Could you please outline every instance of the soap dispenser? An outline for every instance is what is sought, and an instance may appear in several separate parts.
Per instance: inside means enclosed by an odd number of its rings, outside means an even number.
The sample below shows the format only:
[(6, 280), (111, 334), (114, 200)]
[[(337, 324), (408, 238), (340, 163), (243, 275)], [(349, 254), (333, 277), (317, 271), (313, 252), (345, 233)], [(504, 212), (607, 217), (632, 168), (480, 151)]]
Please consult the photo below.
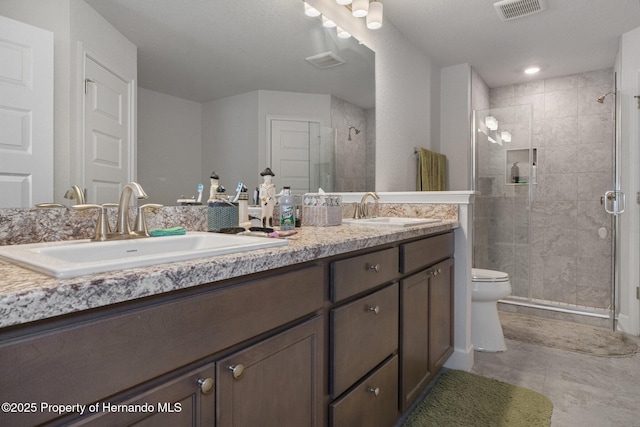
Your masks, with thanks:
[(511, 168), (511, 177), (512, 183), (518, 183), (519, 181), (519, 168), (517, 165), (518, 162), (515, 162)]

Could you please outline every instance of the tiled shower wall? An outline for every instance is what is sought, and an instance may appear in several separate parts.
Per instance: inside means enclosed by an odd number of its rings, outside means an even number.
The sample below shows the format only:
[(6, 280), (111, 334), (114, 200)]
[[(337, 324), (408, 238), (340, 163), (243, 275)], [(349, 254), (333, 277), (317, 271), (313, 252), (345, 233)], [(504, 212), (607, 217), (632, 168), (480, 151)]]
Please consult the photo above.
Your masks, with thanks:
[[(613, 111), (614, 99), (610, 94), (602, 105), (594, 101), (597, 97), (613, 90), (614, 75), (612, 68), (492, 89), (490, 93), (491, 113), (497, 117), (501, 127), (509, 128), (513, 135), (513, 142), (500, 145), (478, 140), (478, 190), (482, 193), (476, 206), (476, 225), (475, 266), (506, 271), (512, 275), (513, 295), (527, 297), (531, 285), (531, 298), (589, 307), (608, 308), (610, 304), (611, 272), (611, 217), (604, 213), (599, 197), (613, 186), (614, 121)], [(507, 185), (510, 166), (506, 160), (507, 149), (529, 148), (529, 139), (537, 154), (537, 184)], [(530, 161), (519, 165), (523, 176), (529, 177)], [(527, 123), (524, 104), (531, 105), (531, 128)], [(600, 238), (597, 231), (603, 226), (607, 229), (607, 237)]]

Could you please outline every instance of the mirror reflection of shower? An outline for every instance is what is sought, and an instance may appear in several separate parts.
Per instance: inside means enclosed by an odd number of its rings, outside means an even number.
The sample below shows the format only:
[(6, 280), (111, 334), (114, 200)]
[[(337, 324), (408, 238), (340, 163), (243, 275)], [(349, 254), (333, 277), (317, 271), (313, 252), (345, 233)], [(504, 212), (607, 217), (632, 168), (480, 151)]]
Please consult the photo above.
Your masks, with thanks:
[(350, 125), (349, 128), (348, 141), (350, 141), (352, 140), (352, 136), (351, 131), (354, 130), (356, 135), (357, 135), (362, 131), (359, 129), (355, 128), (355, 127)]

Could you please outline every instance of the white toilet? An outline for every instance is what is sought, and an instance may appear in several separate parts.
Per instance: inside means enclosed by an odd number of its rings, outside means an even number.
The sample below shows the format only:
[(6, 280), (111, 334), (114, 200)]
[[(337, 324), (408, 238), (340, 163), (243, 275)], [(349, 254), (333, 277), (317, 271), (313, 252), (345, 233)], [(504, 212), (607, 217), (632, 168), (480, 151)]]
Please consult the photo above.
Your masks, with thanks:
[(490, 352), (499, 352), (507, 349), (504, 339), (502, 327), (498, 316), (497, 301), (511, 294), (512, 290), (509, 275), (504, 272), (476, 268), (472, 268), (472, 297), (471, 328), (471, 340), (475, 350)]

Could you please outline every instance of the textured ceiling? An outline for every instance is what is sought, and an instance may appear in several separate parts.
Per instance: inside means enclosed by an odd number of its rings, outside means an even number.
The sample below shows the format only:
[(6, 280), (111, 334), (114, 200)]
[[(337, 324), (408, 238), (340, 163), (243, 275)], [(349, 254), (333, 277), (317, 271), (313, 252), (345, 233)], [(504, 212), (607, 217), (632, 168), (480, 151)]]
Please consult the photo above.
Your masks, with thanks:
[[(329, 93), (362, 107), (373, 107), (375, 102), (374, 53), (354, 39), (343, 40), (336, 37), (334, 32), (325, 31), (319, 20), (305, 17), (301, 0), (271, 0), (267, 1), (243, 0), (85, 0), (88, 4), (104, 17), (138, 47), (138, 79), (142, 87), (193, 101), (202, 102), (256, 90), (274, 90), (313, 93)], [(330, 50), (346, 61), (345, 64), (320, 70), (309, 63), (304, 58)]]
[[(567, 75), (575, 73), (613, 67), (617, 52), (619, 35), (640, 26), (640, 2), (636, 0), (547, 0), (547, 9), (539, 13), (505, 22), (500, 20), (493, 5), (497, 0), (383, 0), (385, 16), (417, 46), (423, 50), (441, 67), (466, 63), (471, 64), (490, 87), (499, 87), (529, 80)], [(532, 78), (523, 74), (524, 68), (536, 64), (543, 70)]]
[[(360, 106), (374, 106), (374, 55), (353, 39), (343, 40), (321, 27), (318, 20), (304, 17), (300, 0), (85, 0), (138, 47), (138, 70), (141, 87), (200, 102), (259, 89), (332, 94)], [(547, 0), (548, 8), (541, 13), (505, 22), (500, 20), (493, 6), (494, 0), (383, 0), (385, 17), (441, 67), (466, 63), (471, 64), (491, 88), (537, 79), (613, 67), (620, 35), (640, 25), (640, 0)], [(312, 67), (303, 58), (327, 51), (333, 51), (346, 60), (346, 64), (322, 70)], [(531, 65), (539, 65), (543, 70), (532, 78), (521, 71)]]

